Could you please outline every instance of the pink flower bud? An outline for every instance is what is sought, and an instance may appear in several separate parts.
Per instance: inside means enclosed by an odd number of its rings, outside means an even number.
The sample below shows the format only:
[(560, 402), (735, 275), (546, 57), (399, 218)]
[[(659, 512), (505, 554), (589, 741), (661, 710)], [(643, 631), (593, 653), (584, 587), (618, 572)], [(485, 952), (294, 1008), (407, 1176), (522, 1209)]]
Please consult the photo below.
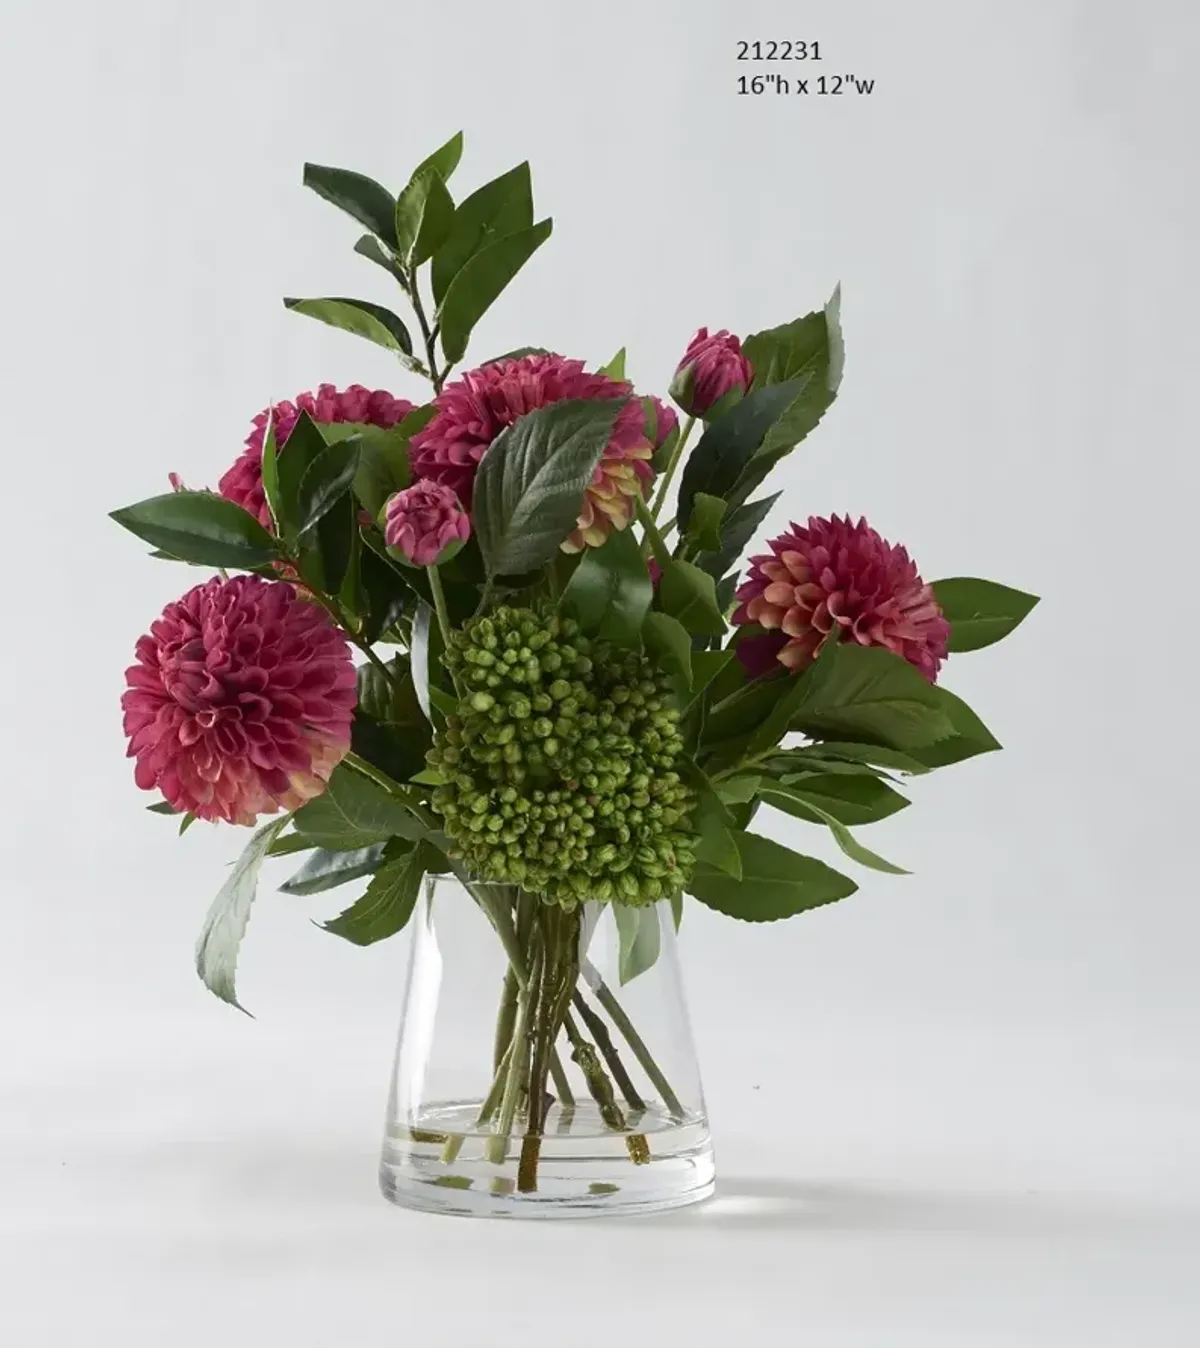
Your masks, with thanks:
[(672, 381), (669, 391), (672, 397), (688, 415), (704, 417), (725, 395), (745, 393), (753, 379), (753, 369), (742, 352), (739, 338), (723, 329), (709, 336), (707, 328), (700, 328), (690, 343)]
[(447, 485), (421, 478), (411, 486), (392, 495), (385, 505), (385, 540), (388, 546), (399, 550), (409, 562), (422, 567), (437, 565), (453, 556), (469, 538), (471, 530), (469, 517), (462, 508), (455, 492)]

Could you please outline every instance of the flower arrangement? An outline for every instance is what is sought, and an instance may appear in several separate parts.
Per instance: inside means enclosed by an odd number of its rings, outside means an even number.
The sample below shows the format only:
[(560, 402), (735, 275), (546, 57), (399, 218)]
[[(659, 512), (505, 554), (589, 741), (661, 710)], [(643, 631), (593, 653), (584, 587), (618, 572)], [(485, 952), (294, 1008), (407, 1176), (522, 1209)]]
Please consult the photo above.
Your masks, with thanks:
[(366, 891), (325, 929), (362, 946), (396, 935), (410, 921), (425, 875), (459, 875), (510, 957), (496, 1064), (501, 1133), (524, 1127), (517, 1188), (534, 1192), (547, 1102), (567, 1089), (558, 1049), (565, 1029), (588, 1092), (610, 1105), (621, 1070), (609, 1031), (591, 1020), (571, 1031), (570, 992), (579, 977), (579, 935), (586, 911), (611, 904), (636, 977), (641, 936), (668, 903), (678, 924), (685, 895), (735, 919), (774, 921), (850, 896), (852, 878), (755, 830), (764, 804), (828, 833), (853, 864), (899, 873), (852, 832), (907, 805), (899, 782), (1000, 747), (975, 713), (939, 682), (947, 657), (989, 645), (1015, 629), (1036, 599), (979, 578), (924, 581), (908, 552), (851, 515), (797, 521), (742, 560), (779, 497), (758, 492), (778, 462), (817, 428), (838, 394), (844, 360), (838, 301), (750, 337), (700, 329), (681, 356), (665, 401), (631, 386), (621, 352), (600, 369), (537, 347), (467, 362), (471, 330), (552, 231), (535, 219), (525, 163), (455, 202), (447, 186), (463, 148), (458, 135), (424, 161), (397, 196), (361, 174), (308, 164), (304, 183), (366, 228), (354, 250), (377, 266), (412, 311), (411, 321), (371, 300), (286, 299), (288, 308), (381, 345), (431, 390), (412, 402), (382, 390), (325, 385), (259, 412), (242, 451), (211, 492), (176, 489), (113, 513), (160, 558), (214, 572), (169, 605), (138, 642), (122, 704), (137, 786), (157, 794), (156, 813), (257, 827), (211, 910), (196, 953), (199, 975), (216, 995), (236, 1005), (235, 964), (264, 858), (304, 852), (303, 870), (282, 889), (309, 894), (365, 878)]

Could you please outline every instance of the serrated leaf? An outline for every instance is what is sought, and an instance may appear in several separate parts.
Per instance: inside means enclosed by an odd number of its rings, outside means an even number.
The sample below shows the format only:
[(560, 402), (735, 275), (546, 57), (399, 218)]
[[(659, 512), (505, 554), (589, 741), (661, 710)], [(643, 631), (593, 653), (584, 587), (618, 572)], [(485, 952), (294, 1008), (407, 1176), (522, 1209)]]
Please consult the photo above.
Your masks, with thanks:
[(806, 387), (802, 379), (755, 389), (732, 408), (709, 423), (686, 462), (680, 484), (678, 518), (680, 531), (687, 532), (695, 499), (698, 492), (728, 500), (734, 486), (771, 429), (782, 419)]
[(742, 861), (734, 836), (735, 820), (711, 781), (695, 764), (690, 764), (688, 778), (696, 794), (696, 803), (691, 816), (691, 827), (696, 836), (694, 850), (697, 861), (720, 870), (739, 880), (742, 876)]
[(360, 849), (396, 836), (415, 841), (425, 835), (425, 827), (403, 802), (374, 781), (344, 763), (334, 770), (324, 793), (305, 805), (292, 816), (295, 829), (317, 845), (333, 850), (347, 851)]
[(206, 987), (223, 1001), (245, 1011), (237, 999), (235, 987), (237, 958), (256, 894), (259, 873), (273, 841), (288, 821), (286, 814), (257, 830), (236, 862), (228, 879), (219, 892), (208, 913), (196, 949), (196, 970)]
[(432, 267), (432, 285), (435, 302), (440, 306), (451, 283), (468, 260), (483, 248), (496, 240), (529, 228), (534, 222), (529, 162), (523, 162), (470, 194), (457, 207), (449, 236), (434, 255)]
[(482, 248), (465, 263), (449, 284), (439, 310), (442, 349), (447, 361), (452, 364), (460, 360), (465, 353), (470, 335), (476, 324), (536, 250), (552, 233), (552, 221), (548, 218), (533, 226), (502, 238)]
[(436, 851), (423, 841), (412, 849), (389, 844), (386, 861), (375, 874), (364, 895), (352, 906), (324, 925), (324, 929), (357, 945), (366, 946), (396, 934), (407, 924), (415, 908), (425, 872), (436, 857)]
[(653, 598), (653, 586), (639, 544), (630, 529), (612, 532), (602, 546), (586, 549), (563, 592), (560, 603), (563, 610), (576, 616), (586, 631), (625, 647), (636, 646)]
[(377, 843), (365, 848), (348, 851), (336, 851), (320, 848), (315, 850), (299, 871), (278, 887), (283, 893), (304, 896), (319, 893), (374, 873), (381, 866), (385, 844)]
[(485, 451), (474, 479), (472, 513), (474, 527), (488, 575), (514, 575), (534, 570), (552, 558), (577, 521), (588, 484), (607, 444), (622, 400), (566, 400), (533, 411), (503, 430)]
[(1039, 601), (1038, 597), (991, 581), (966, 577), (954, 577), (934, 582), (932, 589), (944, 616), (951, 626), (948, 648), (951, 653), (960, 653), (984, 648), (1002, 639), (1018, 626)]
[(773, 921), (842, 899), (857, 891), (857, 886), (852, 880), (816, 859), (799, 854), (772, 840), (750, 833), (739, 833), (735, 836), (742, 863), (742, 879), (738, 880), (710, 867), (698, 866), (691, 883), (690, 893), (708, 907), (744, 921)]
[(726, 631), (726, 623), (716, 595), (715, 583), (712, 576), (690, 563), (669, 559), (663, 567), (658, 589), (658, 602), (663, 612), (677, 619), (690, 634), (701, 636), (723, 636)]
[(279, 556), (276, 540), (241, 506), (209, 492), (173, 491), (112, 512), (110, 517), (135, 535), (178, 560), (215, 567), (251, 569), (269, 564)]
[(613, 911), (618, 933), (618, 970), (619, 982), (623, 986), (651, 968), (659, 957), (661, 945), (660, 919), (657, 904), (650, 904), (634, 907), (614, 902)]
[(660, 666), (677, 679), (684, 688), (690, 690), (693, 684), (692, 666), (693, 656), (691, 639), (685, 627), (676, 619), (666, 614), (654, 611), (646, 614), (642, 630), (642, 636), (647, 652), (656, 657)]
[(737, 563), (746, 547), (777, 501), (782, 493), (776, 493), (771, 496), (743, 504), (726, 513), (721, 523), (719, 548), (715, 551), (703, 552), (696, 559), (696, 563), (715, 577), (722, 577)]
[(791, 727), (817, 738), (877, 739), (886, 746), (908, 752), (949, 736), (954, 728), (940, 701), (940, 691), (906, 660), (880, 647), (865, 647), (853, 642), (841, 642), (803, 676), (806, 696), (792, 718)]
[(289, 310), (312, 317), (326, 324), (362, 337), (386, 349), (408, 356), (412, 355), (412, 340), (407, 328), (401, 319), (385, 307), (361, 300), (344, 297), (289, 298), (284, 299), (284, 304)]
[(351, 216), (390, 245), (394, 246), (394, 220), (395, 202), (390, 193), (378, 183), (366, 176), (353, 171), (327, 166), (305, 163), (303, 179), (304, 185)]
[(761, 780), (758, 792), (762, 799), (791, 815), (812, 822), (823, 822), (823, 814), (829, 814), (843, 824), (857, 826), (879, 821), (900, 811), (910, 804), (907, 798), (876, 777), (821, 774), (785, 781)]
[(939, 708), (949, 721), (952, 728), (951, 734), (931, 744), (911, 749), (912, 756), (930, 768), (947, 766), (980, 754), (998, 750), (1002, 747), (979, 717), (966, 703), (946, 689), (939, 687), (937, 693)]
[[(853, 860), (868, 868), (886, 873), (906, 875), (908, 871), (888, 861), (859, 842), (845, 825), (835, 816), (827, 812), (813, 802), (808, 800), (809, 807), (822, 823), (826, 824), (841, 850)], [(774, 804), (774, 793), (764, 789), (763, 799), (766, 804)]]

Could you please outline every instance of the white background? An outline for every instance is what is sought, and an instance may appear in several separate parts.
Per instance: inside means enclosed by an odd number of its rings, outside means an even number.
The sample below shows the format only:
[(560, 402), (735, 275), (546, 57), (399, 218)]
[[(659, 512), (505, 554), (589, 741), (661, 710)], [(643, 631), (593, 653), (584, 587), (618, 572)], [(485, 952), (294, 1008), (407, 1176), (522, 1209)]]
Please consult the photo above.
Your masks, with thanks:
[[(694, 1341), (840, 1345), (1193, 1345), (1200, 1337), (1200, 1081), (1196, 1068), (1194, 700), (1197, 304), (1197, 10), (1185, 0), (850, 3), (480, 3), (8, 0), (4, 16), (2, 278), (5, 389), (4, 931), (0, 949), (0, 1339), (12, 1346), (330, 1344)], [(693, 906), (684, 951), (721, 1166), (721, 1195), (705, 1208), (654, 1220), (548, 1229), (425, 1218), (387, 1208), (374, 1191), (375, 1158), (406, 940), (359, 952), (308, 924), (334, 906), (263, 894), (240, 969), (252, 1022), (209, 998), (190, 971), (192, 939), (241, 837), (148, 816), (124, 758), (117, 699), (135, 639), (195, 575), (153, 562), (104, 512), (162, 490), (173, 468), (192, 486), (215, 483), (261, 405), (330, 379), (419, 393), (382, 351), (283, 311), (283, 293), (386, 295), (383, 275), (351, 253), (355, 226), (299, 185), (304, 159), (359, 168), (397, 188), (416, 161), (461, 126), (468, 137), (459, 193), (527, 156), (556, 233), (477, 331), (476, 357), (532, 342), (602, 363), (624, 342), (639, 387), (660, 390), (697, 325), (752, 331), (817, 307), (841, 279), (848, 362), (840, 402), (780, 474), (790, 516), (853, 510), (912, 549), (927, 577), (977, 573), (1042, 593), (1044, 602), (1009, 644), (952, 660), (944, 680), (980, 710), (1007, 750), (917, 783), (915, 807), (866, 835), (914, 876), (865, 875), (858, 896), (780, 927), (745, 929)], [(875, 77), (870, 98), (735, 97), (737, 39), (818, 38), (825, 69)], [(776, 816), (776, 836), (821, 851), (823, 840)]]

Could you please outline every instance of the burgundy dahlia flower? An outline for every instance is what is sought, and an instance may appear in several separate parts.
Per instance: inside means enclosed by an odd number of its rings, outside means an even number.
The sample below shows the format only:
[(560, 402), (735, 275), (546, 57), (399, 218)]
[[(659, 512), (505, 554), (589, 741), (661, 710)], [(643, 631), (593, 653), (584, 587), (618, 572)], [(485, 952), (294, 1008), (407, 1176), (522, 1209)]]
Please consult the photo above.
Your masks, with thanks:
[(654, 446), (655, 450), (659, 449), (678, 426), (679, 422), (678, 415), (674, 409), (655, 396), (651, 396), (650, 400), (654, 407), (655, 415), (655, 425)]
[(777, 661), (795, 672), (810, 664), (829, 635), (840, 628), (842, 639), (883, 646), (908, 661), (933, 682), (946, 655), (949, 628), (930, 586), (923, 581), (904, 547), (890, 545), (861, 518), (857, 524), (835, 517), (810, 517), (805, 528), (793, 523), (790, 532), (770, 541), (771, 553), (752, 557), (747, 580), (736, 592), (740, 603), (731, 620), (736, 624), (755, 623), (768, 630), (765, 635), (745, 637), (738, 645), (739, 658), (752, 673), (760, 673)]
[(710, 335), (705, 327), (699, 329), (688, 346), (670, 385), (670, 394), (688, 415), (704, 417), (723, 397), (735, 390), (745, 392), (753, 381), (753, 369), (742, 351), (739, 339), (725, 329)]
[(469, 518), (451, 487), (422, 478), (409, 487), (393, 494), (385, 504), (385, 540), (388, 546), (399, 549), (410, 562), (421, 567), (433, 566), (447, 560), (457, 552), (470, 536), (471, 527)]
[(356, 676), (348, 645), (321, 608), (298, 597), (289, 583), (242, 574), (231, 579), (212, 578), (171, 603), (136, 647), (137, 663), (126, 671), (127, 690), (122, 698), (129, 756), (136, 758), (135, 781), (144, 790), (159, 790), (174, 807), (203, 819), (252, 824), (257, 816), (295, 808), (324, 791), (328, 777), (350, 747), (350, 727), (356, 699)]
[(294, 401), (284, 401), (256, 415), (242, 454), (219, 480), (218, 489), (220, 495), (244, 507), (268, 529), (272, 528), (272, 520), (262, 487), (261, 458), (268, 420), (273, 417), (277, 447), (282, 449), (302, 411), (307, 411), (314, 421), (321, 424), (348, 422), (369, 424), (387, 429), (395, 425), (411, 411), (414, 405), (383, 390), (371, 390), (355, 383), (339, 392), (333, 384), (321, 384), (315, 392), (299, 393)]
[(469, 502), (475, 471), (484, 452), (499, 432), (532, 410), (568, 399), (625, 399), (625, 404), (617, 416), (609, 443), (590, 483), (576, 528), (562, 546), (568, 552), (602, 544), (612, 529), (624, 529), (636, 511), (635, 501), (654, 476), (650, 463), (654, 447), (647, 437), (644, 411), (628, 383), (585, 371), (582, 362), (551, 354), (536, 354), (497, 361), (469, 372), (446, 386), (435, 401), (436, 415), (410, 442), (414, 473), (450, 486), (462, 502)]

